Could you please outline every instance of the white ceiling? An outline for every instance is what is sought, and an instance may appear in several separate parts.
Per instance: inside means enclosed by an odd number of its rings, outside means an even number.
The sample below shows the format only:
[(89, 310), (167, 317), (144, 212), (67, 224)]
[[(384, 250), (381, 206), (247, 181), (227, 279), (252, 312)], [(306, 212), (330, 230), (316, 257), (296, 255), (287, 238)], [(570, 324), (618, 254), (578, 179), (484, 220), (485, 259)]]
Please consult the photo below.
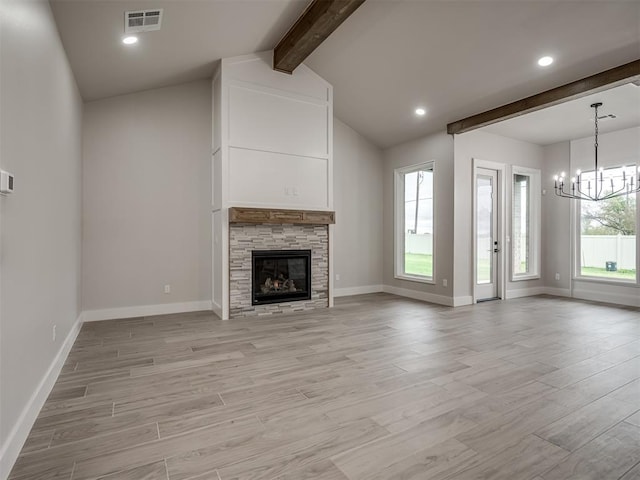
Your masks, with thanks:
[(621, 86), (518, 117), (500, 122), (483, 128), (484, 131), (541, 145), (548, 145), (564, 141), (594, 136), (594, 109), (589, 106), (597, 102), (604, 103), (598, 110), (598, 116), (613, 114), (617, 115), (615, 119), (605, 119), (599, 121), (599, 132), (602, 133), (640, 126), (640, 87), (630, 84), (626, 84)]
[[(163, 1), (141, 0), (50, 0), (55, 20), (83, 99), (87, 101), (211, 77), (214, 65), (223, 58), (272, 49), (304, 10), (309, 0), (183, 0)], [(124, 11), (163, 8), (162, 30), (139, 34), (139, 44), (125, 47), (120, 40), (124, 37)]]
[[(640, 58), (640, 2), (617, 0), (587, 1), (512, 0), (506, 1), (368, 0), (304, 62), (334, 85), (334, 114), (382, 148), (442, 130), (447, 123)], [(90, 100), (208, 77), (218, 59), (272, 48), (305, 8), (308, 0), (190, 0), (156, 1), (51, 0), (53, 12), (84, 100)], [(143, 34), (139, 45), (126, 49), (121, 43), (124, 11), (141, 8), (165, 8), (162, 30)], [(557, 62), (545, 69), (538, 67), (535, 60), (546, 53), (555, 57)], [(428, 109), (426, 117), (416, 117), (413, 112), (418, 104)]]

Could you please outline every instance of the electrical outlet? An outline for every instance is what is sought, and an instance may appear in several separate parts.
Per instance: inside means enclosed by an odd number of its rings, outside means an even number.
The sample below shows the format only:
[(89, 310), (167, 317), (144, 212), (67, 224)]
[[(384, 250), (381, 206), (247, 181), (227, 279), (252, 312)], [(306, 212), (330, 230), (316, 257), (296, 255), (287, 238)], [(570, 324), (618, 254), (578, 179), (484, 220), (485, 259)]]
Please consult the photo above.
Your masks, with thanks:
[(164, 286), (164, 293), (166, 294), (170, 294), (171, 292), (171, 286), (167, 284), (167, 285)]
[(336, 281), (340, 281), (340, 274), (335, 274), (335, 279)]
[(447, 279), (443, 279), (442, 281), (442, 285), (443, 287), (447, 287), (448, 285), (448, 281)]
[(561, 274), (557, 273), (555, 275), (555, 280), (558, 281), (560, 280), (560, 275)]
[(56, 337), (56, 333), (57, 335), (56, 328), (57, 330), (57, 325), (53, 325), (52, 332), (52, 341), (54, 341), (55, 343)]

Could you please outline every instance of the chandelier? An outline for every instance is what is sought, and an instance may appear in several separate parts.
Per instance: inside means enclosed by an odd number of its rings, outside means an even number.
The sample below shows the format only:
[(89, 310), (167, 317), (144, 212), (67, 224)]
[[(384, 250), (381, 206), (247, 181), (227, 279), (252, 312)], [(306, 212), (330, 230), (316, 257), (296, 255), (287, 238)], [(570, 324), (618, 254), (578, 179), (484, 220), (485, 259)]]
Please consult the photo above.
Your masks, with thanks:
[(578, 200), (599, 201), (640, 192), (639, 178), (640, 166), (637, 171), (634, 167), (628, 171), (625, 167), (621, 167), (621, 175), (606, 175), (604, 169), (598, 166), (598, 108), (602, 106), (601, 101), (590, 106), (595, 109), (595, 140), (594, 144), (595, 154), (595, 169), (591, 172), (582, 172), (578, 169), (575, 176), (567, 180), (564, 172), (554, 177), (554, 189), (557, 196)]

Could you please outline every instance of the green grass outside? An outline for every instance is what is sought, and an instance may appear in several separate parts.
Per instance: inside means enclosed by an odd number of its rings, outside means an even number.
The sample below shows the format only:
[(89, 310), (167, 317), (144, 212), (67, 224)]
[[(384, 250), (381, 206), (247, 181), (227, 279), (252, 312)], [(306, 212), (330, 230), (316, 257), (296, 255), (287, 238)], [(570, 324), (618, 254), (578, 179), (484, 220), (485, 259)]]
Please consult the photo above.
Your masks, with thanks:
[(411, 275), (432, 276), (433, 272), (433, 259), (432, 255), (408, 253), (405, 253), (405, 273)]
[(627, 280), (636, 280), (636, 270), (631, 270), (620, 269), (617, 271), (608, 271), (604, 268), (588, 267), (581, 267), (581, 275), (585, 276)]
[[(405, 253), (405, 273), (411, 275), (432, 276), (433, 272), (433, 259), (432, 255), (423, 254)], [(488, 259), (479, 261), (478, 270), (478, 276), (480, 280), (484, 280), (488, 282), (490, 278), (490, 264)]]
[[(411, 275), (427, 276), (430, 277), (433, 273), (433, 259), (432, 255), (407, 253), (405, 255), (405, 273)], [(615, 272), (606, 271), (606, 268), (586, 267), (582, 267), (581, 272), (582, 276), (610, 278), (613, 279), (630, 280), (632, 281), (636, 279), (636, 271), (621, 269)], [(489, 260), (484, 261), (480, 261), (478, 267), (478, 279), (488, 281), (490, 277), (490, 269)]]

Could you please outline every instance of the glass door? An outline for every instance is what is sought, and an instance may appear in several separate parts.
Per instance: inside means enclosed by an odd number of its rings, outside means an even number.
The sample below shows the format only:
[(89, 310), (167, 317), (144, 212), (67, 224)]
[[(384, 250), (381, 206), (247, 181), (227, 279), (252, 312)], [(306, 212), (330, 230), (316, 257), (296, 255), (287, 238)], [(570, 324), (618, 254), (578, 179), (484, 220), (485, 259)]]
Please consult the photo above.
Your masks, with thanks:
[(499, 243), (498, 212), (498, 175), (497, 171), (478, 168), (476, 175), (476, 197), (475, 201), (476, 215), (476, 223), (475, 227), (476, 237), (475, 241), (476, 255), (476, 301), (479, 301), (498, 298), (498, 291), (499, 273), (498, 262), (500, 247)]

